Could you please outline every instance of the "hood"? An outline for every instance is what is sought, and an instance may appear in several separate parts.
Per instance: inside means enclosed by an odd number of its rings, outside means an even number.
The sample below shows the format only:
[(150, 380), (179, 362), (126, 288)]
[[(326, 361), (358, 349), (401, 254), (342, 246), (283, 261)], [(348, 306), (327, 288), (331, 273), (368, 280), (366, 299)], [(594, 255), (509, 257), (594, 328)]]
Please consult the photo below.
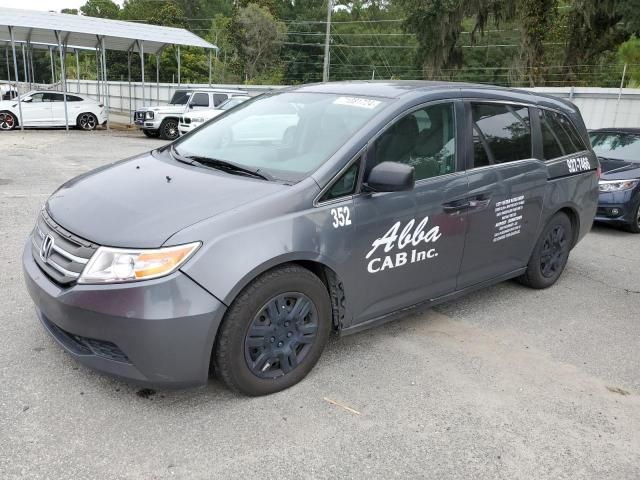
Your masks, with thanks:
[(184, 113), (189, 110), (186, 105), (168, 105), (164, 106), (154, 106), (142, 107), (136, 111), (151, 111), (163, 114), (180, 114)]
[(229, 211), (289, 187), (280, 184), (226, 173), (221, 171), (184, 164), (174, 160), (166, 153), (152, 152), (134, 158), (106, 166), (75, 178), (61, 186), (48, 200), (47, 207), (52, 218), (70, 232), (100, 245), (129, 248), (158, 248), (175, 233), (192, 224)]
[(632, 161), (603, 157), (598, 157), (600, 162), (602, 173), (602, 178), (605, 180), (623, 180), (635, 178), (640, 178), (640, 161)]

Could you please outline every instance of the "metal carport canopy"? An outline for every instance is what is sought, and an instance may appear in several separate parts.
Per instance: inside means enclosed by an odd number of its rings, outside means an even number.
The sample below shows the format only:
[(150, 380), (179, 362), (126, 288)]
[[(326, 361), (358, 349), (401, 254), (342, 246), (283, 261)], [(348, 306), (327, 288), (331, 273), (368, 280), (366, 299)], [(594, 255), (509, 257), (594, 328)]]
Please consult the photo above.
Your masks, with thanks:
[(9, 27), (12, 27), (15, 41), (51, 44), (57, 44), (56, 32), (61, 34), (64, 44), (95, 49), (101, 36), (104, 40), (105, 50), (129, 51), (135, 41), (144, 42), (144, 53), (155, 54), (167, 45), (191, 46), (215, 50), (217, 47), (185, 29), (75, 15), (41, 11), (0, 8), (0, 38), (10, 38)]

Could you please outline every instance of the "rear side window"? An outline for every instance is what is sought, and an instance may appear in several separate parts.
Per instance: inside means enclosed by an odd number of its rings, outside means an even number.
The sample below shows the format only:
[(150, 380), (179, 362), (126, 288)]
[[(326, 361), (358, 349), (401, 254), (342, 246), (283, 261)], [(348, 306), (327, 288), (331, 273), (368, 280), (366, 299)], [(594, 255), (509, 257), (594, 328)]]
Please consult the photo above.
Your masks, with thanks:
[(72, 95), (67, 95), (67, 101), (70, 102), (80, 102), (84, 100), (80, 97)]
[(58, 102), (63, 102), (64, 100), (64, 95), (57, 93), (45, 93), (43, 101)]
[(205, 93), (195, 93), (190, 103), (195, 106), (202, 107), (209, 107), (209, 94)]
[(222, 94), (216, 93), (213, 95), (214, 99), (214, 106), (218, 106), (229, 98), (227, 94)]
[(585, 150), (585, 145), (570, 120), (564, 115), (559, 113), (546, 110), (540, 110), (540, 114), (544, 159), (549, 160)]
[(530, 116), (528, 107), (500, 104), (491, 104), (473, 103), (472, 108), (472, 119), (474, 158), (474, 167), (478, 167), (509, 162), (524, 159), (532, 158), (532, 145)]

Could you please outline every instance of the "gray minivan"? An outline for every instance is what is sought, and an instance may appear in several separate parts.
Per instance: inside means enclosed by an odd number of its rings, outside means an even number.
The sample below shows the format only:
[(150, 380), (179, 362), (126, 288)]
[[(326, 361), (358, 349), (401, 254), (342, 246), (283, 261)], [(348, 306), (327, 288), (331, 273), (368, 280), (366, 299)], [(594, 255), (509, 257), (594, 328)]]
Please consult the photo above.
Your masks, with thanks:
[(352, 333), (514, 277), (535, 289), (552, 286), (563, 272), (571, 249), (589, 231), (597, 208), (599, 167), (578, 109), (567, 101), (523, 91), (486, 86), (428, 82), (339, 82), (303, 86), (272, 92), (238, 106), (174, 142), (156, 150), (105, 166), (71, 180), (52, 194), (40, 214), (23, 254), (26, 284), (43, 325), (68, 352), (88, 366), (147, 385), (181, 387), (205, 383), (212, 371), (234, 390), (253, 396), (276, 392), (299, 382), (315, 365), (331, 332)]

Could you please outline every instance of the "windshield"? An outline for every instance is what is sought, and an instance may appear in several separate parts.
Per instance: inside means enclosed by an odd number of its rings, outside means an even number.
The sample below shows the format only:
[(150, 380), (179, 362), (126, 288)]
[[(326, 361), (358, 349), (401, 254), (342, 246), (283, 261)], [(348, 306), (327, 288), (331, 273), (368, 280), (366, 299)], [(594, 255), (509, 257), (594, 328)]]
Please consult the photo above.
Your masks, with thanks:
[(188, 102), (190, 95), (190, 91), (179, 90), (174, 93), (174, 94), (170, 102), (168, 102), (172, 105), (186, 105)]
[(220, 110), (227, 110), (234, 107), (243, 102), (249, 99), (248, 98), (242, 97), (235, 97), (228, 100), (222, 104), (217, 108)]
[(640, 162), (640, 135), (628, 133), (604, 133), (599, 133), (591, 134), (590, 138), (594, 152), (599, 156), (637, 162)]
[(219, 117), (178, 141), (175, 145), (178, 155), (207, 157), (234, 163), (255, 170), (265, 171), (275, 178), (287, 181), (298, 181), (314, 171), (327, 160), (357, 131), (384, 107), (386, 100), (358, 97), (312, 93), (284, 92), (266, 96), (245, 102), (226, 114)]

